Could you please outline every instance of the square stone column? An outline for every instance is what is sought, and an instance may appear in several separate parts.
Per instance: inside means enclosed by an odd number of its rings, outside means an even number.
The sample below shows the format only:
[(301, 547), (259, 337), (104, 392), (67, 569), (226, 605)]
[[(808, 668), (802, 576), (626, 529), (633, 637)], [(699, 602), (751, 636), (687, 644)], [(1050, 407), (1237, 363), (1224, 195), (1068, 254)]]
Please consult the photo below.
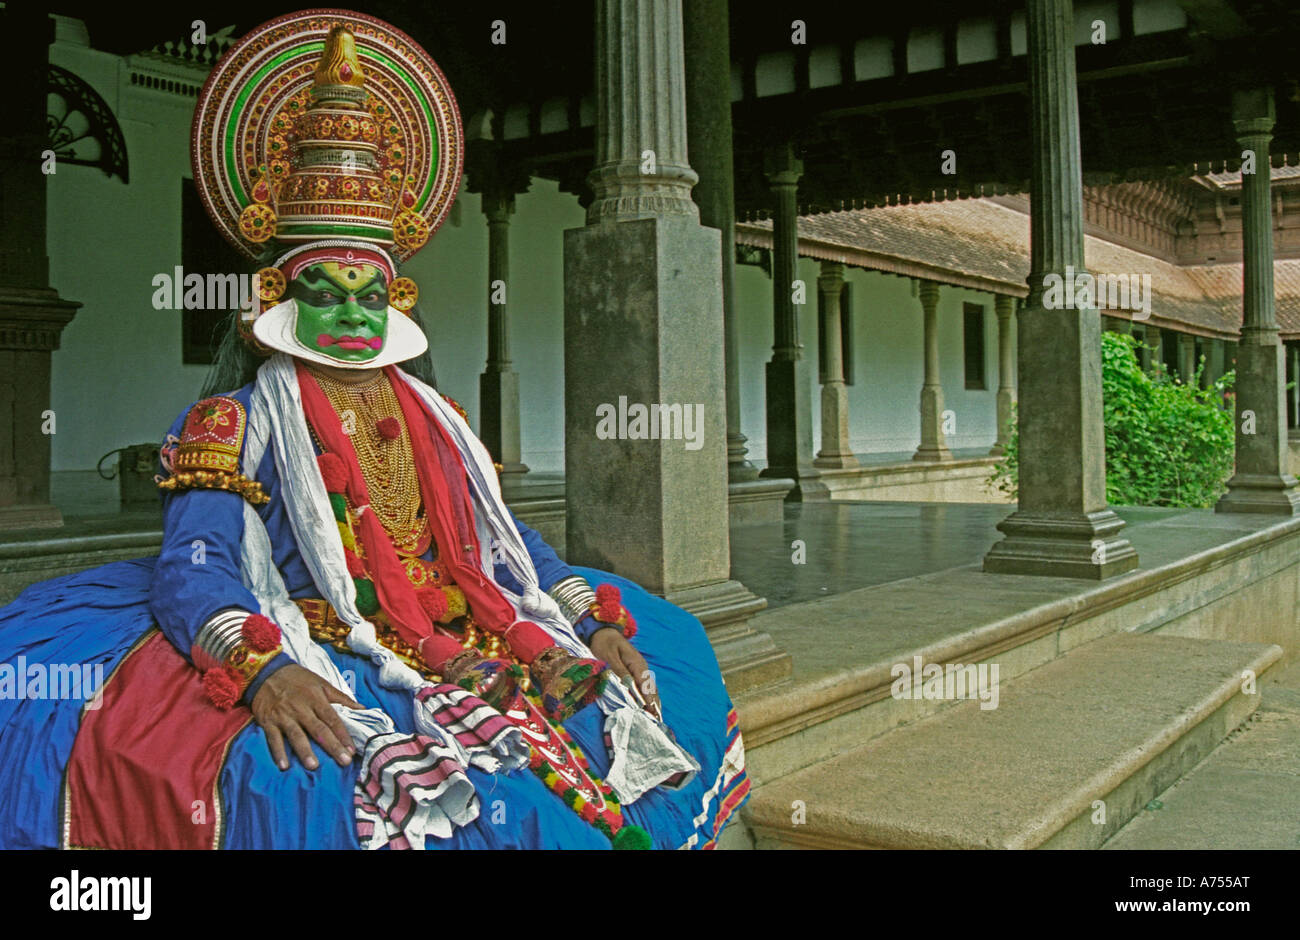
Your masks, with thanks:
[(1276, 114), (1271, 88), (1235, 92), (1233, 98), (1233, 125), (1241, 151), (1255, 154), (1255, 172), (1242, 175), (1241, 209), (1243, 236), (1243, 323), (1237, 351), (1236, 394), (1236, 450), (1235, 473), (1228, 483), (1228, 491), (1216, 505), (1216, 511), (1295, 515), (1300, 512), (1300, 494), (1295, 477), (1289, 473), (1290, 460), (1285, 407), (1285, 353), (1279, 337), (1274, 305), (1273, 259), (1269, 149)]
[(767, 604), (730, 577), (724, 337), (720, 231), (702, 226), (689, 192), (697, 179), (686, 158), (681, 0), (596, 0), (596, 165), (589, 178), (594, 195), (585, 227), (564, 233), (565, 335), (565, 422), (567, 562), (614, 571), (696, 614), (705, 625), (732, 691), (789, 675), (790, 659), (768, 636), (750, 629), (747, 619)]
[(1065, 282), (1066, 269), (1085, 270), (1082, 192), (1075, 64), (1073, 5), (1069, 0), (1026, 0), (1026, 20), (1031, 121), (1031, 268), (1028, 300), (1018, 320), (1019, 437), (1019, 502), (1017, 511), (997, 526), (1006, 535), (985, 557), (983, 570), (991, 572), (1103, 579), (1132, 569), (1139, 564), (1135, 550), (1120, 533), (1125, 523), (1106, 505), (1099, 313), (1095, 307), (1081, 309), (1048, 288)]

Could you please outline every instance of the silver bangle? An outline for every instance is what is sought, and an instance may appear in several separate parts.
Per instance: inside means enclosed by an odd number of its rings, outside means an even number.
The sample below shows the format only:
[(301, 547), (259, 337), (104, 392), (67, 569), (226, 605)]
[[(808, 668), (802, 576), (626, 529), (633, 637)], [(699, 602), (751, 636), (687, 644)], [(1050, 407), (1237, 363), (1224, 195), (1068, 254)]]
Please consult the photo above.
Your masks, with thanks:
[(558, 581), (547, 592), (557, 604), (568, 621), (575, 624), (589, 613), (596, 600), (595, 592), (582, 576), (572, 575)]
[(202, 627), (195, 638), (191, 652), (195, 667), (202, 671), (223, 666), (234, 651), (242, 641), (242, 629), (244, 621), (251, 615), (247, 610), (231, 609), (214, 614)]

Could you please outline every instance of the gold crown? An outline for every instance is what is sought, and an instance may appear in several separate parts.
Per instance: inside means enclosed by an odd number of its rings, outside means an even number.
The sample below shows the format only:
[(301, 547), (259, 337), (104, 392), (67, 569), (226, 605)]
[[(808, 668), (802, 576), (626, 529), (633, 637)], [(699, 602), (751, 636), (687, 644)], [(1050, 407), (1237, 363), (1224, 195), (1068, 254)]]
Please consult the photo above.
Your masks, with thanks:
[(242, 236), (255, 244), (274, 238), (285, 244), (340, 239), (369, 242), (410, 255), (430, 237), (428, 223), (415, 209), (414, 179), (408, 174), (409, 156), (401, 121), (365, 90), (366, 75), (359, 60), (353, 32), (340, 24), (330, 29), (310, 87), (287, 100), (271, 123), (266, 149), (267, 163), (259, 167), (250, 202), (238, 218)]

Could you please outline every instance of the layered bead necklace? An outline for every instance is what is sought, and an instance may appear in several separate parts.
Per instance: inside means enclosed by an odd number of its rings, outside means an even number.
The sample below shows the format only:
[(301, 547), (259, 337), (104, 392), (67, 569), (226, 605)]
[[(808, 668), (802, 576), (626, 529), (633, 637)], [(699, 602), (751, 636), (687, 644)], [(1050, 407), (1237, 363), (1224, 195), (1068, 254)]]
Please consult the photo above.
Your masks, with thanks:
[(420, 555), (427, 547), (428, 522), (422, 508), (418, 477), (405, 419), (388, 378), (382, 373), (373, 381), (361, 384), (347, 384), (313, 370), (313, 375), (349, 433), (370, 498), (370, 506), (401, 555)]

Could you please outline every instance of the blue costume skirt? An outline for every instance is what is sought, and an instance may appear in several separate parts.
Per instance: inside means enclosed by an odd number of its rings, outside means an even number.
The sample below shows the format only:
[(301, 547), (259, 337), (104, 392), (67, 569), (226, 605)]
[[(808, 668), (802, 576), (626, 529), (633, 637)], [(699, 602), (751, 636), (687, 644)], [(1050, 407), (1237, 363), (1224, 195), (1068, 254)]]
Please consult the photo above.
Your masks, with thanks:
[[(591, 581), (615, 583), (639, 626), (634, 642), (652, 670), (667, 721), (680, 744), (699, 761), (701, 772), (681, 790), (658, 788), (622, 808), (625, 821), (645, 828), (656, 848), (711, 848), (728, 818), (745, 802), (749, 780), (735, 767), (741, 748), (735, 714), (706, 635), (695, 617), (624, 579), (600, 571), (574, 567)], [(0, 611), (0, 664), (69, 664), (101, 666), (105, 678), (154, 624), (147, 605), (155, 557), (115, 563), (33, 585)], [(231, 742), (218, 776), (222, 818), (220, 841), (224, 848), (359, 848), (352, 803), (359, 762), (341, 768), (315, 744), (320, 768), (308, 772), (294, 757), (287, 772), (274, 766), (262, 729), (250, 722)], [(0, 681), (0, 849), (60, 847), (65, 772), (82, 720), (82, 700)], [(607, 838), (580, 818), (527, 769), (490, 775), (472, 768), (468, 772), (480, 799), (480, 817), (446, 839), (428, 838), (426, 848), (610, 848)], [(326, 646), (338, 666), (356, 674), (355, 698), (363, 705), (384, 708), (400, 730), (414, 731), (410, 694), (381, 688), (373, 663)], [(571, 717), (564, 727), (591, 762), (591, 772), (603, 778), (609, 763), (603, 741), (603, 714), (593, 704)], [(155, 746), (165, 753), (169, 742), (160, 739)]]

